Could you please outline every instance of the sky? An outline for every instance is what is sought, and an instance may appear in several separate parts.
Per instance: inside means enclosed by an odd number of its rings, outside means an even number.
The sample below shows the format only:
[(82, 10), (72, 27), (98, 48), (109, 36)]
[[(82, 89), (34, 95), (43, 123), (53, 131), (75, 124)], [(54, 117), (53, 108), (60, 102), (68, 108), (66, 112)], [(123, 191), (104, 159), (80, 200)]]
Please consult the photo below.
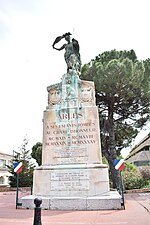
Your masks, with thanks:
[[(29, 149), (38, 142), (42, 142), (43, 128), (42, 120), (43, 118), (43, 112), (46, 108), (47, 104), (47, 86), (60, 82), (63, 74), (66, 73), (66, 65), (64, 59), (64, 52), (55, 51), (51, 46), (56, 37), (70, 31), (80, 44), (80, 51), (82, 64), (87, 63), (97, 55), (105, 51), (109, 51), (113, 49), (120, 50), (134, 50), (139, 60), (144, 60), (150, 57), (149, 42), (150, 44), (150, 34), (149, 27), (150, 15), (149, 11), (150, 5), (149, 0), (85, 0), (87, 1), (79, 0), (74, 1), (68, 0), (0, 0), (0, 102), (1, 106), (0, 115), (0, 152), (11, 153), (22, 145), (25, 135), (29, 141)], [(141, 140), (149, 131), (149, 124), (136, 140)]]

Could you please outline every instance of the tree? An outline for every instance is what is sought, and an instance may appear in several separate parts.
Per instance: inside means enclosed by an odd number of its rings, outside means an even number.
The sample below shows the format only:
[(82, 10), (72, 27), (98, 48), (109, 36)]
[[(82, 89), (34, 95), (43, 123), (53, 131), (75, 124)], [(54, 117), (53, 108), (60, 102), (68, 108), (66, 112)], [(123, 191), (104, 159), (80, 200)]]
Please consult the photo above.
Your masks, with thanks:
[(101, 127), (102, 152), (108, 161), (110, 168), (113, 183), (113, 187), (116, 188), (118, 180), (118, 174), (113, 165), (114, 160), (120, 152), (122, 148), (127, 146), (137, 134), (139, 130), (137, 129), (143, 127), (150, 117), (149, 115), (150, 111), (150, 59), (143, 61), (138, 61), (135, 53), (133, 50), (129, 51), (119, 51), (113, 50), (111, 51), (105, 52), (99, 55), (93, 60), (89, 63), (84, 65), (82, 69), (81, 76), (82, 79), (90, 80), (95, 82), (96, 90), (96, 103), (99, 108), (99, 112)]
[(32, 147), (32, 151), (31, 155), (37, 162), (39, 166), (42, 164), (42, 143), (38, 142)]
[(11, 166), (9, 168), (9, 172), (13, 175), (9, 177), (10, 185), (12, 187), (16, 187), (16, 173), (14, 173), (14, 168), (13, 163), (16, 162), (22, 162), (23, 166), (22, 167), (22, 171), (23, 172), (19, 173), (19, 186), (22, 187), (28, 187), (32, 186), (33, 178), (33, 174), (34, 166), (32, 162), (30, 161), (31, 159), (30, 152), (31, 151), (26, 149), (28, 142), (29, 141), (25, 138), (24, 137), (23, 143), (19, 149), (19, 151), (14, 151), (14, 155), (12, 160), (11, 162)]

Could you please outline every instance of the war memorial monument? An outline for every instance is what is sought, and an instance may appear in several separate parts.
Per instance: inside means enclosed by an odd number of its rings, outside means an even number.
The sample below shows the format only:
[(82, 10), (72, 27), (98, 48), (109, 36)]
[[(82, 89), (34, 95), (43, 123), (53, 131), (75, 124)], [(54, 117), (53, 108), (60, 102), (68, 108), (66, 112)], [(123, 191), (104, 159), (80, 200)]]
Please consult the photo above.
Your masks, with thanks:
[[(42, 165), (34, 169), (33, 186), (33, 195), (26, 196), (20, 199), (23, 208), (34, 208), (34, 200), (37, 196), (42, 199), (42, 209), (59, 210), (89, 210), (112, 209), (120, 209), (121, 205), (120, 196), (117, 191), (110, 191), (109, 183), (108, 166), (102, 163), (99, 120), (98, 109), (95, 103), (95, 91), (94, 82), (79, 79), (81, 64), (78, 41), (74, 39), (71, 40), (71, 33), (67, 33), (56, 38), (53, 44), (53, 48), (57, 50), (65, 50), (65, 55), (64, 55), (67, 66), (67, 71), (62, 77), (62, 82), (47, 87), (48, 95), (48, 104), (44, 112), (43, 123), (43, 136), (42, 159)], [(56, 48), (56, 44), (64, 38), (67, 43), (60, 48)]]

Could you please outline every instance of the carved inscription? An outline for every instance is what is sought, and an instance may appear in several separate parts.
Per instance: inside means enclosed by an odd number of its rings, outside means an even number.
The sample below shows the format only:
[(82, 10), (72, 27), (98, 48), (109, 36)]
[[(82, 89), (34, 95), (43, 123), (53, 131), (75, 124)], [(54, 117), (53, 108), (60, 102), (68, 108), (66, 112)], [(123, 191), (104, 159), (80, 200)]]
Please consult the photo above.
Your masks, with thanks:
[(67, 171), (62, 171), (56, 172), (56, 171), (51, 173), (51, 190), (55, 190), (57, 191), (61, 190), (65, 191), (72, 190), (89, 190), (89, 177), (87, 171), (77, 170), (69, 170)]
[(63, 120), (74, 119), (78, 119), (83, 117), (83, 114), (81, 113), (73, 113), (69, 114), (67, 113), (61, 113), (63, 114), (59, 114), (59, 119)]
[(81, 148), (77, 147), (79, 148), (73, 147), (68, 147), (66, 148), (58, 148), (53, 150), (54, 156), (54, 160), (55, 158), (58, 163), (64, 162), (62, 163), (69, 163), (73, 162), (76, 163), (80, 163), (84, 162), (88, 160), (88, 157), (87, 148)]
[[(68, 163), (83, 163), (88, 162), (89, 156), (89, 149), (94, 149), (97, 144), (97, 128), (96, 123), (93, 119), (93, 121), (87, 121), (83, 120), (83, 121), (70, 121), (64, 122), (66, 121), (61, 121), (56, 123), (46, 122), (44, 125), (44, 147), (49, 153), (47, 154), (50, 154), (52, 159), (53, 159), (53, 163), (59, 164), (63, 163), (67, 164)], [(88, 147), (91, 146), (90, 148)]]
[(80, 145), (95, 144), (95, 135), (96, 131), (95, 124), (86, 122), (84, 123), (78, 123), (78, 124), (71, 122), (73, 123), (58, 123), (60, 124), (52, 123), (47, 123), (45, 128), (46, 132), (46, 139), (45, 146), (56, 147), (60, 147), (72, 145)]

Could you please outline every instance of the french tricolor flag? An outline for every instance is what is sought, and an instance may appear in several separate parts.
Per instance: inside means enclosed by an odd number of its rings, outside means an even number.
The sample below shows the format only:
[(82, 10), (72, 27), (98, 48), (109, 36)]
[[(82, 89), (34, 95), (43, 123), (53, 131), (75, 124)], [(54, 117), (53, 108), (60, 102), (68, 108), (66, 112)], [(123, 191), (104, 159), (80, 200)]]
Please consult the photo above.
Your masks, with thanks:
[(115, 159), (114, 161), (115, 169), (121, 171), (124, 169), (124, 159), (120, 159), (122, 160)]
[(14, 164), (14, 172), (17, 173), (17, 174), (22, 172), (22, 162), (17, 162), (15, 163)]

